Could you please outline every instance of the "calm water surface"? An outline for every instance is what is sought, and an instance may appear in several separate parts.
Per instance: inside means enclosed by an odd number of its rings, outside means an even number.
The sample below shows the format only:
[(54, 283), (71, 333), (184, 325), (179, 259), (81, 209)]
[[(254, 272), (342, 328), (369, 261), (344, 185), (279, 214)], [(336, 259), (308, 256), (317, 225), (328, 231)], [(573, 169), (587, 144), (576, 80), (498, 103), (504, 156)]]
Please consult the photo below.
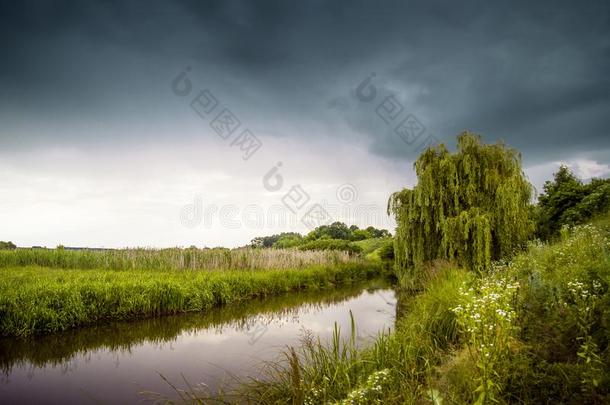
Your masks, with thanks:
[(296, 345), (305, 330), (329, 340), (336, 322), (347, 337), (350, 326), (350, 310), (354, 317), (360, 338), (364, 342), (382, 330), (391, 328), (394, 322), (396, 301), (393, 290), (381, 281), (320, 292), (296, 293), (217, 309), (204, 314), (191, 314), (172, 316), (126, 323), (116, 323), (28, 340), (6, 339), (0, 341), (0, 403), (106, 403), (110, 404), (135, 403), (151, 400), (151, 395), (142, 393), (150, 391), (175, 399), (176, 393), (161, 379), (160, 374), (181, 388), (185, 387), (184, 378), (192, 384), (205, 383), (212, 390), (231, 381), (230, 374), (241, 377), (257, 376), (262, 361), (276, 359), (287, 345)]

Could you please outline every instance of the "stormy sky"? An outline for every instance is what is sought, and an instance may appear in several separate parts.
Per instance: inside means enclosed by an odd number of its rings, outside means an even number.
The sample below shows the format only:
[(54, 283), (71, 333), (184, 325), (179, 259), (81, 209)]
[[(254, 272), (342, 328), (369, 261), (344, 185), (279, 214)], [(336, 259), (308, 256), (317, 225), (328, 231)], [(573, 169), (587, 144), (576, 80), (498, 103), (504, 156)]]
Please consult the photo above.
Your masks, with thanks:
[(360, 1), (189, 1), (95, 2), (29, 1), (0, 3), (0, 240), (12, 240), (20, 246), (64, 244), (70, 246), (240, 246), (255, 236), (294, 230), (306, 233), (311, 222), (302, 220), (312, 206), (322, 206), (332, 219), (392, 229), (394, 223), (384, 215), (388, 194), (416, 182), (411, 165), (425, 144), (443, 142), (453, 147), (456, 135), (465, 130), (477, 132), (488, 142), (502, 140), (521, 151), (526, 174), (538, 190), (562, 161), (583, 178), (610, 176), (610, 3), (603, 0), (583, 2), (565, 1), (514, 2)]

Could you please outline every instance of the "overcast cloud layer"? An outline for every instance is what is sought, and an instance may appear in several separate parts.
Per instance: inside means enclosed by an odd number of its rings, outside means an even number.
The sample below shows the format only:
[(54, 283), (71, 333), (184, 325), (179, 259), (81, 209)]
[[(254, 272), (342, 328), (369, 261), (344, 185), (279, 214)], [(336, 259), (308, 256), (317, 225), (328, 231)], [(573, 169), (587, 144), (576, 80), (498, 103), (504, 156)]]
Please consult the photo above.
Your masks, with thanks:
[[(248, 222), (245, 206), (258, 206), (265, 216), (293, 185), (301, 184), (313, 201), (339, 205), (336, 219), (391, 228), (391, 220), (354, 215), (348, 210), (363, 206), (383, 208), (390, 192), (415, 182), (411, 165), (425, 139), (454, 144), (455, 135), (466, 129), (482, 134), (486, 141), (502, 140), (521, 151), (528, 176), (538, 189), (562, 161), (570, 164), (583, 178), (610, 174), (610, 3), (601, 0), (588, 2), (353, 2), (331, 1), (290, 2), (202, 1), (160, 2), (0, 2), (0, 90), (0, 240), (13, 239), (18, 245), (161, 246), (186, 245), (245, 245), (253, 236), (289, 230), (265, 220)], [(205, 88), (263, 142), (263, 147), (245, 162), (239, 150), (209, 128), (213, 115), (201, 119), (190, 106), (190, 100)], [(200, 197), (205, 204), (236, 205), (238, 225), (231, 221), (185, 225), (179, 215)], [(423, 127), (417, 142), (406, 142), (394, 130), (409, 115)], [(279, 162), (284, 186), (273, 192), (263, 186), (262, 177)], [(193, 90), (184, 97), (172, 92), (172, 80), (187, 68)], [(305, 232), (307, 228), (297, 220), (293, 228)], [(350, 198), (340, 197), (349, 184)]]

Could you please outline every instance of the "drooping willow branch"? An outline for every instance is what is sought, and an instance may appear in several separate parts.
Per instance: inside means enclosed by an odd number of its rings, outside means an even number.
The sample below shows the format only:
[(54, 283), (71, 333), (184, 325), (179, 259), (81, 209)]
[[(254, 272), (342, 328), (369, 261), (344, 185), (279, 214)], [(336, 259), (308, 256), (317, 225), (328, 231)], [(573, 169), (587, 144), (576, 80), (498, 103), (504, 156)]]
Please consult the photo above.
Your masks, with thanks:
[(482, 144), (480, 136), (465, 132), (458, 136), (457, 152), (451, 154), (444, 145), (428, 148), (416, 161), (415, 166), (418, 182), (413, 189), (406, 188), (393, 194), (388, 201), (388, 212), (395, 215), (397, 223), (395, 242), (396, 268), (400, 271), (408, 271), (425, 262), (436, 259), (448, 259), (474, 270), (481, 271), (489, 267), (491, 261), (506, 256), (526, 241), (533, 231), (533, 223), (528, 216), (532, 189), (522, 170), (520, 153), (500, 143), (491, 145)]

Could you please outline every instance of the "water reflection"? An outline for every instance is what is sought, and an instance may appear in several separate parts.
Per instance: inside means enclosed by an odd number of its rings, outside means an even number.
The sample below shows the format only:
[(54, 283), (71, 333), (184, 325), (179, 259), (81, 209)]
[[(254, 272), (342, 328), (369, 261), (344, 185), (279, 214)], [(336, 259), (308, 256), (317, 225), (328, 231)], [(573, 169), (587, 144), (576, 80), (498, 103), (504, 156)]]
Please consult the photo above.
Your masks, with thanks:
[(361, 337), (365, 338), (393, 325), (395, 301), (393, 292), (384, 281), (326, 291), (294, 293), (225, 307), (202, 314), (188, 314), (151, 319), (127, 323), (114, 323), (28, 340), (8, 339), (0, 340), (0, 365), (2, 372), (0, 384), (0, 402), (80, 403), (84, 402), (131, 403), (143, 400), (140, 391), (154, 391), (172, 397), (175, 393), (159, 378), (159, 373), (174, 382), (183, 381), (183, 377), (192, 382), (203, 382), (213, 389), (232, 375), (255, 375), (261, 361), (274, 359), (283, 347), (297, 343), (304, 328), (323, 338), (329, 338), (336, 321), (343, 330), (349, 330), (349, 310), (353, 313)]

